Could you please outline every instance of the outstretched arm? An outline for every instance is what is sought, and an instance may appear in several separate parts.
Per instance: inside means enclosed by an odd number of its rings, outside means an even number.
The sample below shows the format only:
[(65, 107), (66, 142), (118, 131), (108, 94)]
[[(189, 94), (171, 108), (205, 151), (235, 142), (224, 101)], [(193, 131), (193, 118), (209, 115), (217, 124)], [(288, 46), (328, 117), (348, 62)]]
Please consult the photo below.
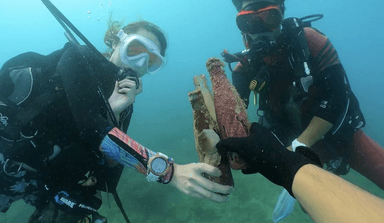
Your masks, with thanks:
[[(168, 183), (168, 182), (182, 192), (188, 195), (218, 202), (228, 201), (228, 197), (222, 194), (228, 194), (232, 191), (232, 187), (218, 184), (207, 179), (202, 176), (203, 172), (213, 176), (220, 176), (221, 172), (219, 169), (203, 163), (190, 163), (192, 164), (181, 165), (173, 164), (175, 168), (170, 168), (166, 171), (175, 171), (163, 176), (161, 182)], [(155, 156), (156, 153), (146, 148), (135, 141), (120, 130), (116, 128), (113, 128), (107, 133), (100, 146), (100, 151), (109, 157), (127, 167), (132, 168), (145, 175), (149, 175), (148, 168), (148, 162), (151, 157)]]
[(321, 164), (319, 159), (315, 153), (307, 147), (299, 146), (295, 152), (289, 151), (279, 141), (272, 132), (258, 124), (253, 123), (250, 132), (250, 136), (242, 138), (230, 138), (220, 141), (216, 146), (222, 155), (232, 152), (236, 153), (248, 163), (249, 167), (241, 171), (248, 174), (258, 172), (275, 184), (282, 186), (303, 205), (304, 208), (315, 222), (384, 222), (384, 200), (374, 196), (339, 177), (320, 168)]
[(341, 178), (314, 165), (308, 164), (299, 169), (295, 176), (292, 187), (293, 194), (307, 212), (315, 222), (338, 222), (384, 222), (384, 200), (381, 199), (363, 190)]

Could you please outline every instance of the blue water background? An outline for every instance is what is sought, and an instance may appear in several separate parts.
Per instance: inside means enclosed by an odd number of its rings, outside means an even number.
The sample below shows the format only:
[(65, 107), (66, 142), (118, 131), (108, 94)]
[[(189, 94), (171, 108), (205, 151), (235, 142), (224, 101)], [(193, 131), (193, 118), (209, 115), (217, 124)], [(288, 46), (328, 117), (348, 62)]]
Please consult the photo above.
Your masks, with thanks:
[[(205, 61), (210, 57), (219, 57), (224, 48), (233, 53), (244, 49), (241, 35), (235, 24), (236, 11), (230, 0), (142, 0), (138, 1), (126, 0), (84, 0), (80, 1), (70, 0), (53, 2), (100, 51), (104, 51), (103, 38), (110, 11), (116, 20), (123, 20), (127, 23), (136, 21), (141, 18), (155, 23), (166, 32), (169, 40), (169, 48), (167, 52), (168, 65), (156, 75), (147, 75), (143, 78), (144, 90), (136, 99), (134, 116), (128, 134), (148, 148), (165, 153), (174, 157), (177, 163), (185, 164), (198, 161), (194, 146), (194, 140), (192, 124), (192, 112), (187, 93), (194, 90), (192, 79), (195, 75), (206, 74)], [(299, 17), (317, 13), (324, 13), (324, 19), (314, 23), (314, 27), (318, 28), (328, 36), (335, 46), (346, 71), (353, 90), (360, 102), (361, 108), (367, 121), (364, 131), (380, 144), (384, 145), (383, 129), (384, 123), (384, 73), (382, 67), (384, 62), (383, 15), (384, 2), (375, 0), (358, 1), (306, 0), (292, 0), (286, 2), (286, 17), (294, 16)], [(229, 204), (216, 204), (187, 197), (168, 186), (147, 183), (144, 177), (130, 170), (126, 170), (118, 188), (124, 205), (133, 222), (236, 222), (245, 221), (270, 222), (273, 209), (281, 188), (271, 184), (259, 175), (245, 176), (235, 171), (236, 189)], [(2, 1), (0, 8), (0, 65), (12, 57), (24, 52), (31, 51), (47, 54), (62, 47), (66, 41), (62, 28), (39, 0)], [(0, 214), (0, 222), (23, 222), (33, 210), (20, 201), (12, 207), (7, 214)], [(353, 171), (346, 178), (383, 197), (383, 192)], [(110, 222), (122, 222), (123, 220), (110, 197), (111, 207), (110, 209), (105, 198), (102, 213), (108, 216)], [(297, 206), (295, 212), (283, 222), (312, 222)], [(251, 106), (249, 115), (251, 120), (255, 120), (255, 108)]]

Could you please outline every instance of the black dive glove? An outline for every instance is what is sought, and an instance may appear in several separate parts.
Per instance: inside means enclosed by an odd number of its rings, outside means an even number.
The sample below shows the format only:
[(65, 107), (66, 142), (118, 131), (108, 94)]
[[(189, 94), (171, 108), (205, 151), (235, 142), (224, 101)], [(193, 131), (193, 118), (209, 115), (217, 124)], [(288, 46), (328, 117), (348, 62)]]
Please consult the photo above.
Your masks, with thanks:
[(270, 181), (285, 188), (293, 197), (292, 189), (292, 185), (295, 174), (301, 167), (307, 164), (312, 164), (321, 166), (320, 158), (310, 149), (305, 147), (300, 147), (296, 148), (296, 152), (289, 151), (270, 130), (268, 130), (257, 123), (253, 123), (250, 130), (251, 134), (247, 137), (239, 138), (230, 138), (220, 141), (216, 146), (221, 155), (227, 155), (228, 152), (235, 152), (239, 154), (250, 167), (241, 171), (245, 174), (260, 173)]

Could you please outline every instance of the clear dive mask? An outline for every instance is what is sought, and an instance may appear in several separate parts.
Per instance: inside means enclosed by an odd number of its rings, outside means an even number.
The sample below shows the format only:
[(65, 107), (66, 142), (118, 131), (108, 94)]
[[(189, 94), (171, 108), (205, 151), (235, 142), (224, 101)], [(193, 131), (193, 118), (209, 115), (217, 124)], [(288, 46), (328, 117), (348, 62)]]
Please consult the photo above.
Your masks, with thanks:
[[(147, 73), (152, 74), (160, 70), (165, 64), (165, 58), (160, 54), (160, 50), (158, 46), (151, 40), (147, 38), (140, 35), (134, 34), (128, 35), (122, 30), (120, 30), (117, 35), (122, 43), (120, 47), (120, 58), (123, 63), (131, 68), (137, 72), (141, 76)], [(129, 55), (128, 49), (134, 44), (138, 43), (146, 48), (147, 52), (143, 52), (135, 55)]]

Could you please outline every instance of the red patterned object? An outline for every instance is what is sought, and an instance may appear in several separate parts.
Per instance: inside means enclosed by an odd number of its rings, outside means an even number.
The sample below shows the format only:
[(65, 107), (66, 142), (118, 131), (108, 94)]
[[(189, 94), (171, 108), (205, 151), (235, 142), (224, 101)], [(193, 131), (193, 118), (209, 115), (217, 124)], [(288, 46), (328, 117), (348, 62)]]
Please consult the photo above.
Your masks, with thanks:
[[(248, 119), (245, 105), (234, 86), (230, 82), (226, 76), (224, 69), (224, 64), (219, 59), (215, 58), (209, 58), (206, 64), (207, 69), (209, 73), (212, 84), (214, 102), (218, 125), (220, 130), (220, 138), (225, 139), (229, 137), (245, 137), (249, 134), (250, 124)], [(245, 162), (237, 158), (231, 162), (232, 169), (245, 169)]]
[(220, 133), (221, 139), (225, 139), (229, 137), (246, 137), (249, 133), (250, 124), (248, 120), (247, 114), (244, 102), (240, 98), (238, 93), (235, 88), (230, 82), (227, 78), (224, 69), (224, 64), (219, 59), (215, 58), (209, 58), (206, 64), (208, 72), (209, 72), (213, 90), (214, 102), (217, 119), (221, 134)]
[(242, 169), (246, 168), (246, 163), (237, 156), (230, 162), (230, 156), (221, 156), (214, 145), (221, 139), (225, 139), (229, 137), (244, 137), (248, 135), (250, 126), (244, 102), (240, 98), (234, 87), (227, 78), (224, 71), (224, 65), (218, 58), (209, 58), (206, 64), (212, 82), (213, 96), (207, 85), (205, 75), (199, 75), (194, 77), (194, 83), (196, 90), (188, 94), (192, 106), (194, 122), (194, 131), (196, 148), (200, 162), (206, 163), (219, 168), (222, 173), (221, 177), (204, 176), (213, 181), (226, 185), (234, 186), (234, 183), (231, 171), (231, 167), (234, 169)]

